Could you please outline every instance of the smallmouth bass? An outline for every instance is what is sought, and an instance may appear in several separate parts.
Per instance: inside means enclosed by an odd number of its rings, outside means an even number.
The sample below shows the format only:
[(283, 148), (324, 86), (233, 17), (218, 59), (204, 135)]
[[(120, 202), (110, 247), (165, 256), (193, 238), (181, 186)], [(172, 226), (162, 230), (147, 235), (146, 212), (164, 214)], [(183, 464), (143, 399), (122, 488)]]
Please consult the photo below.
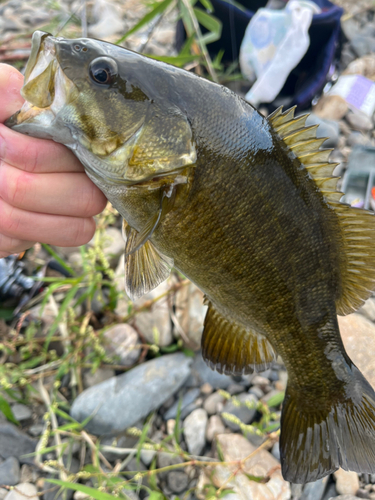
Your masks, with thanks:
[(375, 220), (372, 214), (340, 203), (328, 150), (320, 149), (325, 139), (316, 139), (316, 126), (305, 127), (306, 116), (294, 118), (294, 109), (284, 112), (277, 110), (266, 119), (232, 91), (187, 72), (108, 43), (90, 39), (67, 40), (36, 31), (22, 92), (26, 102), (20, 111), (8, 120), (7, 125), (22, 133), (55, 140), (69, 146), (84, 165), (87, 174), (124, 217), (125, 255), (125, 288), (130, 298), (137, 298), (160, 284), (175, 266), (205, 293), (208, 309), (202, 341), (203, 356), (213, 369), (232, 375), (268, 369), (279, 352), (290, 374), (281, 419), (280, 451), (283, 477), (295, 483), (314, 481), (340, 468), (375, 474), (375, 392), (347, 355), (341, 340), (336, 314), (347, 314), (357, 309), (375, 288)]

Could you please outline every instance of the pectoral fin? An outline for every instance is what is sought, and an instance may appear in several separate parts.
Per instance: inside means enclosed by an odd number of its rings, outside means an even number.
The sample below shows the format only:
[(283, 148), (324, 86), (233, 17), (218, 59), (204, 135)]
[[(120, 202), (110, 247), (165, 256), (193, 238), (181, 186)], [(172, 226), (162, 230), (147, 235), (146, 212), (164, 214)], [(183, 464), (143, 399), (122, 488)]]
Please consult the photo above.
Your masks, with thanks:
[(139, 233), (128, 225), (123, 220), (123, 234), (126, 241), (125, 250), (125, 291), (131, 300), (135, 300), (152, 290), (165, 280), (169, 275), (173, 266), (173, 259), (165, 255), (157, 249), (150, 240), (146, 241), (137, 249), (134, 252), (133, 249), (137, 244)]
[(237, 375), (251, 373), (254, 371), (261, 371), (265, 370), (271, 366), (276, 357), (275, 351), (267, 339), (262, 335), (256, 332), (246, 328), (239, 324), (228, 320), (216, 310), (210, 302), (206, 316), (202, 340), (202, 355), (205, 360), (211, 367), (221, 373)]

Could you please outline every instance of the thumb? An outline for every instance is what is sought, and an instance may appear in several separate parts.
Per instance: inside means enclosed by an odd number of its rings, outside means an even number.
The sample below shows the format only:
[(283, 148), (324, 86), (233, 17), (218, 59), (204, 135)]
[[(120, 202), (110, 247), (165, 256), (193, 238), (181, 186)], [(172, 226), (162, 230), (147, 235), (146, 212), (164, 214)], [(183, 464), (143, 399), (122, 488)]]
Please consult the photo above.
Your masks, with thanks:
[(17, 70), (9, 65), (0, 63), (0, 123), (4, 122), (8, 118), (14, 113), (20, 109), (24, 101), (20, 94), (20, 90), (23, 84), (24, 76)]

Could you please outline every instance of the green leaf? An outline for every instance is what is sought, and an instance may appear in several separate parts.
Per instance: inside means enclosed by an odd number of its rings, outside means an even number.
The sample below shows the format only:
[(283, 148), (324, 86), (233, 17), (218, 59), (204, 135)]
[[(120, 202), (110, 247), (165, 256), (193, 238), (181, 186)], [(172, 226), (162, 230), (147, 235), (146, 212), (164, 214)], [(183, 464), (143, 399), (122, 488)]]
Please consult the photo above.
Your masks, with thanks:
[(0, 410), (8, 420), (17, 425), (19, 425), (19, 423), (15, 418), (13, 414), (10, 406), (8, 402), (0, 395)]
[(213, 6), (210, 0), (200, 0), (202, 5), (210, 12), (208, 13), (212, 13), (214, 10)]
[(165, 498), (165, 497), (162, 493), (155, 491), (151, 491), (150, 496), (149, 494), (148, 500), (164, 500)]
[(282, 391), (278, 393), (269, 398), (267, 402), (268, 407), (277, 407), (281, 404), (284, 399), (285, 395), (285, 392)]
[(207, 44), (215, 41), (220, 39), (222, 30), (222, 24), (220, 20), (202, 10), (198, 8), (194, 8), (194, 13), (199, 23), (207, 29), (208, 29), (210, 33), (207, 33), (202, 36), (202, 40)]
[(67, 482), (55, 479), (46, 479), (46, 482), (60, 486), (67, 489), (71, 489), (75, 491), (79, 491), (88, 495), (92, 497), (96, 500), (117, 500), (118, 497), (81, 484)]
[(42, 247), (52, 256), (53, 256), (56, 261), (72, 276), (75, 276), (75, 273), (73, 269), (67, 264), (64, 261), (51, 247), (47, 244), (42, 243)]
[(115, 43), (120, 44), (127, 38), (134, 33), (147, 24), (156, 16), (164, 12), (174, 0), (164, 0), (159, 3), (148, 13), (132, 28)]
[(250, 480), (255, 482), (264, 484), (268, 482), (270, 479), (270, 477), (264, 477), (254, 476), (250, 474), (246, 473), (243, 470), (244, 475)]
[(13, 317), (13, 309), (11, 308), (0, 308), (0, 318), (6, 320), (4, 321), (11, 320)]
[(183, 67), (184, 65), (189, 63), (200, 58), (200, 56), (199, 55), (195, 55), (187, 54), (189, 55), (167, 56), (159, 56), (152, 54), (147, 54), (147, 57), (167, 63), (179, 67)]

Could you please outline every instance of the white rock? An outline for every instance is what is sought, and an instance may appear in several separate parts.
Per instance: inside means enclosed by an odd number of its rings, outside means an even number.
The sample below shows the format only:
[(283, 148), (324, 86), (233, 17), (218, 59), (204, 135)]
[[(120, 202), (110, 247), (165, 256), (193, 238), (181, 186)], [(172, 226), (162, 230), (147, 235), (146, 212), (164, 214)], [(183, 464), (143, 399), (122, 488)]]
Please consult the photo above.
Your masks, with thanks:
[(217, 435), (225, 433), (225, 427), (219, 415), (213, 415), (209, 418), (206, 433), (206, 439), (208, 442), (212, 442)]
[(336, 481), (336, 490), (338, 494), (345, 495), (355, 495), (360, 487), (358, 475), (356, 472), (350, 471), (346, 471), (339, 469), (334, 473), (334, 477)]
[(108, 355), (112, 357), (118, 358), (118, 363), (124, 366), (131, 366), (136, 363), (139, 358), (142, 349), (139, 346), (139, 338), (137, 332), (129, 324), (124, 323), (113, 326), (104, 332), (104, 338), (106, 342), (104, 346)]
[(370, 321), (362, 315), (356, 313), (345, 316), (338, 316), (338, 320), (341, 336), (346, 350), (349, 356), (355, 364), (360, 370), (371, 385), (375, 389), (375, 358), (373, 354), (375, 351), (375, 324)]
[[(271, 472), (270, 480), (264, 484), (259, 483), (249, 480), (247, 476), (241, 471), (236, 474), (232, 480), (227, 483), (226, 482), (229, 477), (233, 472), (239, 470), (237, 465), (221, 465), (208, 472), (202, 471), (197, 487), (199, 498), (203, 498), (201, 488), (211, 479), (214, 485), (219, 488), (224, 482), (226, 487), (231, 489), (235, 492), (226, 496), (227, 500), (289, 500), (291, 497), (290, 484), (282, 478), (279, 462), (267, 451), (263, 449), (259, 451), (246, 461), (244, 465), (243, 471), (248, 474), (260, 477), (266, 477)], [(253, 453), (256, 449), (249, 441), (239, 434), (219, 434), (217, 440), (223, 453), (224, 459), (227, 462), (240, 460)]]
[(203, 406), (206, 411), (209, 415), (213, 415), (217, 413), (221, 408), (222, 410), (222, 403), (223, 403), (225, 399), (219, 392), (215, 392), (210, 395), (207, 398), (204, 402)]
[(37, 491), (36, 487), (30, 483), (21, 483), (16, 486), (14, 490), (9, 491), (4, 500), (38, 500)]
[(94, 25), (90, 26), (89, 31), (90, 35), (101, 39), (105, 39), (123, 31), (126, 23), (122, 20), (121, 11), (115, 3), (110, 0), (95, 0), (94, 4), (93, 13), (94, 17), (97, 21)]
[[(136, 315), (135, 322), (137, 327), (147, 342), (153, 344), (160, 346), (167, 346), (171, 344), (173, 340), (170, 314), (169, 310), (168, 297), (165, 297), (155, 303), (150, 311), (141, 312)], [(148, 301), (156, 298), (165, 292), (171, 287), (167, 280), (156, 288), (144, 296), (134, 302), (134, 307), (139, 307), (143, 305)]]
[(206, 411), (202, 408), (198, 408), (189, 414), (185, 420), (183, 425), (184, 435), (188, 450), (192, 455), (199, 455), (202, 451), (205, 445), (206, 440), (205, 439), (206, 429), (208, 418)]
[(369, 298), (365, 303), (357, 312), (363, 315), (370, 320), (374, 322), (375, 320), (375, 299), (373, 298)]
[(194, 347), (199, 348), (201, 343), (201, 339), (203, 330), (204, 319), (206, 314), (207, 308), (203, 303), (204, 294), (192, 283), (183, 287), (177, 292), (175, 301), (176, 311), (176, 317), (180, 326), (185, 333), (190, 342)]

